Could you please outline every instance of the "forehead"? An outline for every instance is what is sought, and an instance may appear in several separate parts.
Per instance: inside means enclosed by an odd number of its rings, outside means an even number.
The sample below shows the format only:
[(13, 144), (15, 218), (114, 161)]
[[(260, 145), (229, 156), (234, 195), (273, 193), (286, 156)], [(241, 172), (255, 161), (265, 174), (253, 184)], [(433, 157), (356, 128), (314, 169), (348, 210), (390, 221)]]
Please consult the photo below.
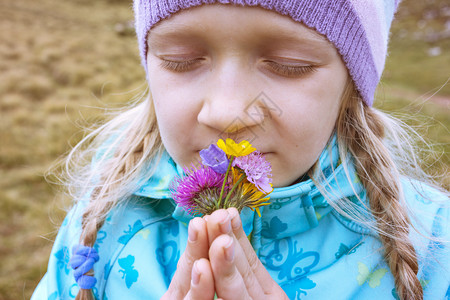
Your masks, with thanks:
[(263, 39), (268, 39), (275, 41), (290, 43), (308, 42), (320, 46), (330, 45), (329, 41), (314, 30), (294, 21), (290, 17), (281, 15), (275, 12), (258, 7), (239, 7), (230, 5), (218, 4), (209, 4), (180, 11), (169, 18), (158, 23), (151, 30), (148, 37), (149, 45), (157, 46), (159, 44), (183, 39), (188, 40), (195, 38), (209, 38), (212, 40), (218, 37), (232, 40), (239, 38), (248, 43)]

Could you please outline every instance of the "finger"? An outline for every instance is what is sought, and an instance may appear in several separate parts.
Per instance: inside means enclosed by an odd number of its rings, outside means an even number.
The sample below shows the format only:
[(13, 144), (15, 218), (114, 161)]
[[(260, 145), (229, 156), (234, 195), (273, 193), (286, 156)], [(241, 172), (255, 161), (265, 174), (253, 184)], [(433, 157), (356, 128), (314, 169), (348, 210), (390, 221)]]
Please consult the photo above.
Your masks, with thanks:
[(202, 258), (208, 258), (208, 249), (209, 249), (206, 225), (205, 221), (201, 218), (195, 218), (190, 221), (188, 229), (188, 239), (186, 249), (178, 262), (176, 271), (168, 288), (168, 294), (172, 295), (172, 299), (180, 299), (185, 297), (191, 286), (191, 279), (192, 269), (194, 262)]
[[(243, 280), (249, 294), (254, 300), (260, 298), (261, 291), (265, 290), (262, 286), (262, 284), (254, 272), (251, 266), (251, 262), (248, 261), (244, 251), (233, 234), (234, 260), (233, 262), (241, 276)], [(273, 280), (269, 275), (270, 281), (263, 283), (271, 286)], [(225, 263), (220, 261), (221, 257), (218, 255), (218, 263)], [(214, 263), (216, 263), (215, 258), (214, 256)], [(267, 273), (266, 269), (262, 270)]]
[[(236, 208), (228, 208), (227, 210), (230, 216), (231, 220), (231, 226), (233, 234), (240, 246), (239, 249), (243, 252), (243, 256), (239, 255), (238, 254), (236, 263), (241, 273), (240, 274), (250, 272), (246, 269), (248, 265), (255, 276), (261, 287), (265, 292), (271, 291), (273, 287), (274, 281), (263, 265), (259, 259), (242, 227), (242, 223), (238, 212)], [(245, 264), (243, 259), (245, 255)]]
[(206, 220), (206, 225), (207, 229), (209, 245), (211, 245), (215, 238), (223, 234), (231, 234), (231, 218), (227, 210), (223, 209), (215, 211), (210, 215), (205, 217), (207, 221)]
[[(261, 289), (257, 286), (247, 286), (235, 263), (236, 241), (228, 235), (221, 235), (213, 241), (209, 252), (211, 267), (213, 272), (215, 287), (218, 297), (225, 299), (262, 299)], [(256, 278), (253, 282), (258, 285)]]
[(208, 260), (203, 258), (195, 262), (192, 269), (191, 278), (191, 284), (190, 289), (184, 300), (210, 300), (214, 298), (215, 290), (214, 285), (214, 281), (212, 272), (210, 264)]

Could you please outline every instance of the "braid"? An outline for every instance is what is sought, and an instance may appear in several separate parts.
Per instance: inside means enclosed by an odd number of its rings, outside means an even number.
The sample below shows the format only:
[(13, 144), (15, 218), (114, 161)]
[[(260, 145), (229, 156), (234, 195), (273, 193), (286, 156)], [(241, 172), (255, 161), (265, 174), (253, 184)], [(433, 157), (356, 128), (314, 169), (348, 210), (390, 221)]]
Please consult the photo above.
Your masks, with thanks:
[[(97, 237), (97, 233), (101, 225), (104, 221), (104, 218), (101, 222), (97, 222), (97, 219), (91, 217), (91, 221), (87, 223), (83, 224), (82, 230), (82, 234), (80, 240), (81, 244), (89, 247), (93, 247)], [(91, 289), (80, 289), (75, 299), (76, 300), (95, 300)], [(94, 270), (92, 269), (83, 275), (94, 276)], [(83, 215), (83, 221), (85, 220), (85, 216), (87, 213), (86, 211)]]
[[(112, 158), (105, 161), (100, 167), (101, 180), (96, 186), (91, 194), (89, 203), (85, 209), (82, 218), (82, 232), (80, 238), (80, 244), (90, 247), (94, 246), (97, 236), (97, 232), (103, 225), (110, 210), (115, 206), (119, 204), (119, 199), (123, 197), (127, 198), (127, 194), (128, 190), (124, 189), (127, 184), (132, 183), (134, 178), (138, 175), (140, 169), (146, 161), (150, 161), (160, 153), (162, 149), (162, 144), (156, 123), (156, 119), (152, 117), (153, 111), (144, 111), (147, 116), (140, 120), (135, 118), (139, 123), (132, 123), (124, 134), (124, 139), (115, 150)], [(75, 300), (95, 300), (91, 289), (84, 289), (80, 289)], [(94, 269), (88, 271), (85, 275), (94, 276)], [(142, 108), (138, 107), (137, 111), (143, 112)]]
[(346, 146), (355, 159), (355, 166), (359, 177), (367, 192), (371, 210), (376, 222), (377, 226), (385, 251), (385, 257), (395, 280), (396, 289), (400, 299), (423, 299), (423, 292), (422, 287), (417, 277), (418, 269), (418, 264), (416, 252), (409, 238), (409, 225), (411, 224), (405, 209), (402, 205), (402, 191), (397, 168), (387, 148), (382, 142), (385, 135), (384, 124), (382, 118), (376, 110), (366, 105), (359, 99), (354, 99), (358, 92), (352, 91), (353, 97), (344, 97), (340, 115), (337, 124), (338, 135), (341, 140), (341, 144)]

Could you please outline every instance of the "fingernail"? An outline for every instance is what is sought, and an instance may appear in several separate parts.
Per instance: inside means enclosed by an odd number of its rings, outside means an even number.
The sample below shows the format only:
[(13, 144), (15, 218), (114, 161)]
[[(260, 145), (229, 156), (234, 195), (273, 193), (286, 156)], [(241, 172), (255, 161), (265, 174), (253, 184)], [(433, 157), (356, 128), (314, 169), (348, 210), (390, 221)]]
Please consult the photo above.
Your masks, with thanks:
[(227, 234), (231, 231), (231, 220), (230, 215), (227, 214), (226, 218), (221, 222), (220, 221), (219, 227), (220, 225), (220, 231), (221, 229), (222, 233)]
[(224, 247), (224, 251), (225, 259), (230, 262), (232, 262), (234, 258), (234, 252), (233, 239), (232, 237), (228, 237), (229, 241)]
[(198, 236), (198, 232), (194, 229), (192, 223), (188, 228), (188, 238), (189, 242), (194, 243), (197, 241)]
[(207, 221), (209, 217), (209, 215), (206, 215), (203, 217), (205, 221)]
[(239, 218), (239, 214), (237, 210), (235, 209), (230, 209), (229, 211), (231, 218), (231, 225), (233, 230), (235, 230), (239, 228), (241, 223)]
[(191, 282), (192, 285), (197, 285), (199, 283), (200, 279), (200, 273), (197, 267), (197, 265), (198, 261), (195, 261), (192, 269)]

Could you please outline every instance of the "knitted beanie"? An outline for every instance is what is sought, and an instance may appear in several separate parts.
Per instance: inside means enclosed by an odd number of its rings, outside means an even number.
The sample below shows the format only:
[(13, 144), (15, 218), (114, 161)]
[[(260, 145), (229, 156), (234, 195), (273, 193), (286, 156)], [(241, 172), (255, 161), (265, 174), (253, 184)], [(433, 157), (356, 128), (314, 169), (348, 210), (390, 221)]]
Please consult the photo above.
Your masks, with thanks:
[(389, 33), (392, 20), (400, 0), (218, 0), (134, 0), (135, 25), (143, 67), (147, 70), (146, 58), (147, 52), (147, 36), (150, 29), (160, 21), (183, 9), (213, 3), (232, 4), (244, 6), (256, 6), (271, 10), (290, 17), (295, 21), (300, 22), (322, 34), (336, 47), (346, 65), (355, 84), (365, 103), (370, 106), (373, 104), (375, 90), (383, 71), (386, 59)]

